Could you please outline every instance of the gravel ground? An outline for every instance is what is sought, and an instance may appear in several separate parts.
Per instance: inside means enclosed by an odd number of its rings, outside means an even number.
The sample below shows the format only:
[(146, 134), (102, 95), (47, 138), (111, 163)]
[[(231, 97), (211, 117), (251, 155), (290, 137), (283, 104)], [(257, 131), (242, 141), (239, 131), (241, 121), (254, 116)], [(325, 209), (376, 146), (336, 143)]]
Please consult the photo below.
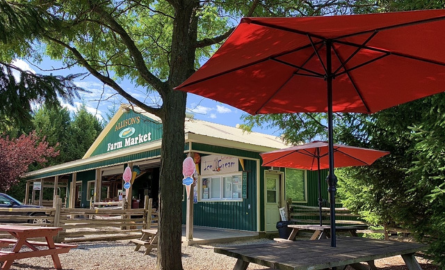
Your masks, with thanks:
[[(72, 249), (69, 253), (59, 255), (63, 269), (76, 269), (86, 270), (99, 269), (130, 270), (155, 269), (156, 263), (156, 249), (149, 255), (144, 255), (145, 249), (143, 246), (140, 251), (136, 252), (134, 250), (135, 245), (127, 241), (100, 242), (78, 243), (78, 248)], [(233, 269), (236, 259), (223, 255), (214, 253), (212, 249), (216, 246), (227, 246), (220, 244), (221, 245), (182, 246), (182, 262), (184, 270), (225, 270)], [(24, 259), (16, 261), (10, 269), (54, 269), (50, 255), (45, 257)], [(407, 269), (402, 259), (400, 256), (375, 261), (376, 265), (379, 269), (386, 269), (403, 270)], [(256, 240), (231, 243), (226, 245), (258, 244), (271, 242), (273, 240), (265, 239), (258, 239)], [(439, 269), (419, 257), (418, 260), (421, 265), (422, 269), (434, 270)], [(248, 269), (271, 269), (254, 264), (250, 264)]]

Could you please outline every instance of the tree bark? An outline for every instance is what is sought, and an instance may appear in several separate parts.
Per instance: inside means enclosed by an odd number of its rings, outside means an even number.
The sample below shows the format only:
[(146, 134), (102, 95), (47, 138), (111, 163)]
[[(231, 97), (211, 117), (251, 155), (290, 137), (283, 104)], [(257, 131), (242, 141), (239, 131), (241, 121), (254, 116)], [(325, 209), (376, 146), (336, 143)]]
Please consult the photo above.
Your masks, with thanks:
[(173, 87), (178, 85), (194, 72), (195, 50), (197, 35), (197, 22), (196, 11), (199, 6), (199, 1), (193, 0), (183, 0), (172, 3), (175, 9), (175, 15), (172, 41), (170, 74), (168, 82), (169, 88), (163, 98), (163, 106), (160, 114), (163, 124), (163, 133), (161, 155), (160, 190), (161, 197), (160, 206), (159, 235), (157, 263), (157, 268), (164, 270), (182, 270), (181, 251), (182, 223), (182, 163), (185, 157), (184, 150), (185, 137), (184, 128), (186, 104), (186, 93), (178, 91), (173, 91)]

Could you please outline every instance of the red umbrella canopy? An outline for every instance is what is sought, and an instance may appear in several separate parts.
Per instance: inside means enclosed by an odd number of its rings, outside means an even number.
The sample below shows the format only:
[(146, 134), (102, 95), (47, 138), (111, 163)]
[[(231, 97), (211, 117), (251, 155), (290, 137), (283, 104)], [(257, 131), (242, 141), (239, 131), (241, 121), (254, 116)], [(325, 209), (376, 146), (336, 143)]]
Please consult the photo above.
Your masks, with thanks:
[[(271, 166), (313, 170), (325, 169), (329, 168), (328, 153), (328, 143), (315, 141), (311, 143), (260, 154), (263, 160), (263, 166)], [(342, 167), (357, 166), (370, 165), (378, 159), (390, 153), (391, 152), (348, 146), (344, 145), (334, 144), (334, 167)], [(320, 168), (318, 168), (318, 157), (320, 160)]]
[(416, 99), (431, 95), (445, 90), (445, 51), (443, 47), (445, 43), (445, 10), (428, 10), (422, 11), (358, 15), (315, 17), (281, 18), (244, 18), (232, 34), (217, 52), (211, 57), (209, 61), (176, 89), (196, 94), (234, 106), (251, 114), (306, 112), (326, 112), (328, 104), (326, 90), (327, 58), (326, 53), (326, 41), (331, 41), (333, 105), (333, 112), (350, 112), (371, 113)]

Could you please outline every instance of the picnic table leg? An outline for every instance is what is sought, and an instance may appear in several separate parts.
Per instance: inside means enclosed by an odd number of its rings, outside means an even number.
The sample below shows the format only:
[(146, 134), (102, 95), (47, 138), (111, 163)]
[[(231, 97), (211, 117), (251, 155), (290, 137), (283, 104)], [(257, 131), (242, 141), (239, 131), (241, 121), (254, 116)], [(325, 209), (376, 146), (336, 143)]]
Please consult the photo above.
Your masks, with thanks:
[(370, 270), (378, 270), (378, 269), (375, 265), (375, 264), (374, 260), (370, 260), (372, 261), (367, 261), (367, 263), (369, 266)]
[(247, 262), (242, 259), (238, 259), (233, 269), (234, 270), (246, 270), (249, 264), (249, 262)]
[[(141, 238), (139, 239), (142, 241), (147, 241), (149, 237), (150, 236), (146, 233), (143, 233)], [(136, 247), (134, 251), (138, 251), (142, 245), (143, 244), (136, 244)]]
[(324, 234), (323, 234), (320, 236), (321, 233), (321, 231), (318, 231), (318, 230), (314, 232), (310, 239), (311, 240), (315, 240), (319, 239), (319, 235), (320, 237), (321, 238)]
[[(17, 253), (19, 252), (23, 245), (24, 244), (26, 243), (26, 239), (25, 238), (21, 238), (16, 235), (14, 235), (17, 239), (17, 241), (12, 251), (12, 252)], [(1, 269), (4, 270), (9, 270), (14, 260), (12, 259), (4, 261), (4, 262)]]
[(295, 238), (298, 233), (299, 229), (295, 228), (293, 228), (291, 233), (288, 238), (288, 240), (293, 240), (291, 241), (295, 240)]
[(359, 237), (358, 236), (355, 229), (353, 230), (348, 231), (350, 232), (351, 236), (355, 237)]
[(410, 253), (412, 254), (403, 254), (401, 255), (407, 266), (409, 270), (420, 270), (422, 269), (418, 263), (414, 255), (414, 253)]
[[(62, 268), (59, 257), (58, 256), (57, 252), (53, 252), (55, 253), (51, 255), (53, 260), (54, 266), (56, 269), (62, 269)], [(45, 237), (48, 244), (48, 248), (51, 249), (55, 249), (55, 245), (52, 237), (51, 236), (47, 236)]]

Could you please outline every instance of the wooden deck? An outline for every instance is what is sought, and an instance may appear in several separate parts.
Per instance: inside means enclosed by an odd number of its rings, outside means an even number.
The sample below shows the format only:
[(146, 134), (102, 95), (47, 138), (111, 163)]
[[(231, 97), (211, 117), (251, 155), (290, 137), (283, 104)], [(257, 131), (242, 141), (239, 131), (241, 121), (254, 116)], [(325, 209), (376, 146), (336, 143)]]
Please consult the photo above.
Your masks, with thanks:
[(239, 259), (233, 269), (240, 270), (245, 270), (250, 262), (277, 269), (294, 270), (310, 269), (312, 270), (336, 267), (343, 270), (343, 266), (350, 265), (357, 269), (364, 267), (358, 263), (369, 261), (371, 268), (374, 260), (398, 255), (402, 255), (405, 262), (410, 270), (417, 270), (421, 269), (413, 254), (416, 252), (425, 248), (423, 244), (378, 240), (355, 237), (337, 238), (337, 247), (334, 248), (330, 247), (330, 240), (326, 239), (315, 241), (289, 241), (277, 243), (218, 248), (213, 249), (217, 253), (223, 254)]

